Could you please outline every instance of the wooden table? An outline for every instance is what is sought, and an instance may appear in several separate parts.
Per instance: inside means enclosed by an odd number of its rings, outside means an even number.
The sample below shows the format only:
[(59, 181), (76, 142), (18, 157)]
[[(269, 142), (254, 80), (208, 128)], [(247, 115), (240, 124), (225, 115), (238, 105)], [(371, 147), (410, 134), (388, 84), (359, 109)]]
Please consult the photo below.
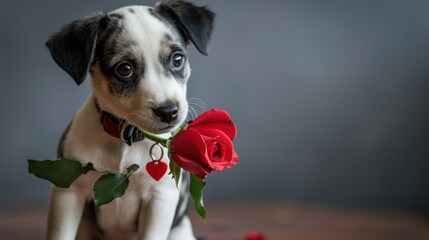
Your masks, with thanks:
[[(207, 202), (206, 206), (207, 210), (207, 220), (205, 224), (194, 212), (191, 206), (190, 212), (196, 234), (200, 236), (205, 236), (207, 240), (243, 240), (246, 233), (250, 231), (261, 231), (268, 240), (402, 240), (429, 240), (429, 220), (420, 215), (399, 211), (363, 210), (355, 210), (331, 207), (295, 205), (284, 203)], [(44, 239), (46, 212), (44, 207), (31, 208), (31, 207), (24, 210), (1, 210), (0, 215), (0, 240), (38, 240)]]
[(244, 239), (245, 233), (252, 230), (264, 233), (269, 240), (366, 240), (429, 240), (429, 220), (409, 213), (396, 211), (370, 211), (341, 209), (332, 207), (310, 206), (300, 206), (283, 203), (228, 203), (210, 203), (206, 206), (208, 214), (205, 225), (191, 210), (195, 232), (202, 235), (207, 236), (207, 240), (216, 240), (220, 239), (231, 240), (239, 240)]

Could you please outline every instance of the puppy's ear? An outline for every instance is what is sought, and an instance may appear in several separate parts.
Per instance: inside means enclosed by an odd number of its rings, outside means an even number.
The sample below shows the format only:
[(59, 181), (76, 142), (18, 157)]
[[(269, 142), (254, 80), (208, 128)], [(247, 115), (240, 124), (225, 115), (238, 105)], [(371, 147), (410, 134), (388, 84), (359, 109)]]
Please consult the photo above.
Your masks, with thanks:
[(200, 53), (207, 55), (208, 53), (208, 43), (210, 39), (213, 28), (215, 14), (205, 7), (199, 7), (187, 2), (175, 0), (166, 0), (168, 1), (163, 1), (157, 4), (156, 8), (156, 12), (170, 22), (177, 28), (184, 38), (186, 43), (192, 42)]
[(101, 21), (107, 17), (107, 15), (102, 13), (97, 13), (76, 21), (64, 26), (61, 30), (51, 36), (50, 38), (46, 43), (52, 57), (59, 66), (73, 78), (78, 85), (82, 83), (85, 79), (90, 65), (92, 61), (95, 46), (97, 31)]

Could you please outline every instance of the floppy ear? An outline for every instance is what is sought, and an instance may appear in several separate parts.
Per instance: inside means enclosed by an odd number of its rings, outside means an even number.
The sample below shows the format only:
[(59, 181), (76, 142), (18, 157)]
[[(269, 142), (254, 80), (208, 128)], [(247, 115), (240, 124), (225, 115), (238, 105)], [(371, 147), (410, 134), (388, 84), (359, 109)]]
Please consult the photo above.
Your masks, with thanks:
[(97, 31), (101, 21), (101, 20), (108, 15), (102, 13), (98, 13), (73, 22), (65, 26), (59, 31), (51, 36), (49, 40), (46, 43), (52, 57), (59, 66), (73, 78), (78, 85), (82, 83), (85, 79), (88, 71), (89, 66), (92, 61), (95, 46)]
[(208, 43), (210, 39), (213, 28), (215, 14), (204, 6), (203, 7), (199, 7), (187, 2), (178, 0), (167, 0), (159, 3), (156, 7), (156, 12), (170, 22), (177, 28), (184, 38), (186, 43), (192, 42), (199, 52), (207, 56), (208, 47)]

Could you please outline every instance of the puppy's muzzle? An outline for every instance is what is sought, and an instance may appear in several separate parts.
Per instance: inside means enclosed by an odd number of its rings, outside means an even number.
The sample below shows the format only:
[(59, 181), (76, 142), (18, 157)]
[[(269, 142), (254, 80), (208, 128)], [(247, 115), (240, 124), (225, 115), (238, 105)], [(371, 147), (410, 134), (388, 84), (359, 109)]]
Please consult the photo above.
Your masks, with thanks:
[(168, 123), (168, 124), (172, 122), (177, 119), (178, 115), (178, 109), (177, 104), (170, 102), (166, 104), (165, 105), (155, 109), (153, 109), (155, 115), (159, 117), (161, 122)]

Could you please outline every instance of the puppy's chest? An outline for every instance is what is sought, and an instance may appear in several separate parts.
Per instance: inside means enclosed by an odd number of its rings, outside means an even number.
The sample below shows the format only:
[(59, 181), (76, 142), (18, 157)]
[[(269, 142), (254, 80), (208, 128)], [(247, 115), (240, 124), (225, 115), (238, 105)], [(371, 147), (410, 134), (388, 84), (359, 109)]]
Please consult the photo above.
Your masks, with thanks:
[[(102, 206), (96, 210), (97, 225), (106, 233), (112, 231), (116, 232), (129, 233), (136, 232), (138, 223), (139, 213), (142, 208), (142, 204), (149, 201), (155, 193), (158, 193), (166, 187), (165, 185), (169, 185), (167, 180), (171, 180), (167, 175), (158, 182), (154, 181), (147, 172), (145, 167), (148, 162), (152, 161), (148, 149), (152, 146), (145, 142), (139, 142), (131, 147), (125, 146), (121, 148), (113, 148), (99, 152), (95, 155), (89, 154), (86, 159), (92, 158), (94, 164), (99, 170), (125, 174), (127, 173), (127, 168), (134, 164), (139, 165), (139, 170), (130, 176), (128, 188), (123, 196), (114, 200), (110, 203)], [(102, 175), (90, 176), (90, 182), (94, 182)], [(92, 151), (93, 154), (98, 151)], [(166, 158), (162, 161), (168, 161)], [(92, 194), (87, 197), (91, 198)]]
[(144, 173), (139, 172), (131, 176), (128, 188), (125, 194), (121, 197), (106, 205), (101, 206), (96, 212), (97, 223), (100, 228), (105, 232), (113, 231), (118, 232), (136, 232), (141, 205), (144, 201), (144, 199), (150, 197), (149, 191), (153, 184), (144, 180)]
[(137, 172), (130, 176), (128, 188), (123, 196), (114, 200), (110, 203), (102, 206), (96, 211), (97, 223), (100, 228), (106, 233), (112, 231), (121, 233), (132, 233), (137, 231), (138, 221), (140, 213), (144, 207), (141, 206), (152, 198), (156, 191), (162, 191), (164, 181), (156, 182), (150, 178), (145, 170), (145, 166), (142, 164)]

